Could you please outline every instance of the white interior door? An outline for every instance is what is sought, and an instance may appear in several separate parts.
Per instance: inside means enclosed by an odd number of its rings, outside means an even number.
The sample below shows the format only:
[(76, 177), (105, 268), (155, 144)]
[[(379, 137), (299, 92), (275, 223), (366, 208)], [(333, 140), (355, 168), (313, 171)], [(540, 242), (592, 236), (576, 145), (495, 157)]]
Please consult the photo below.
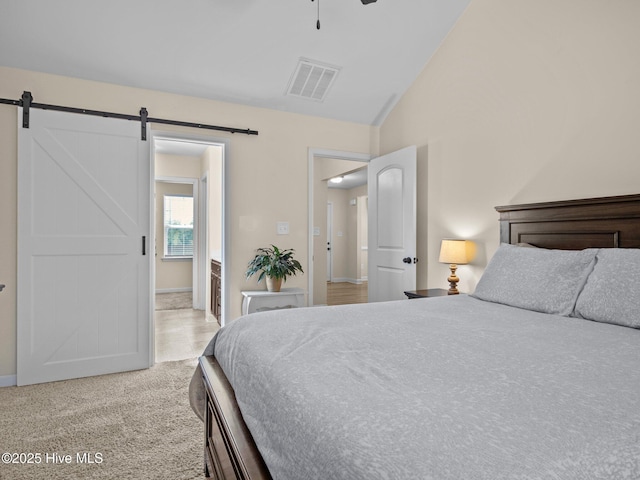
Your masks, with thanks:
[(150, 259), (154, 250), (150, 244), (150, 160), (148, 142), (140, 141), (140, 123), (123, 120), (31, 109), (29, 129), (19, 127), (18, 195), (18, 278), (17, 383), (21, 385), (145, 368), (150, 365)]
[(405, 298), (403, 291), (416, 289), (416, 163), (417, 151), (415, 145), (371, 160), (368, 169), (368, 206), (369, 210), (368, 221), (368, 302), (378, 301), (397, 300)]

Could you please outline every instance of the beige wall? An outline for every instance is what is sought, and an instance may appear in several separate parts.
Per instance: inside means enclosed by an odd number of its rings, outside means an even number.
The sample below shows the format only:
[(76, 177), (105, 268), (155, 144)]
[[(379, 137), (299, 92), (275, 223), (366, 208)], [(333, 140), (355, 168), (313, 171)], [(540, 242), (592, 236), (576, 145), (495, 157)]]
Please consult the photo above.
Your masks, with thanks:
[(210, 257), (220, 260), (222, 245), (222, 175), (222, 147), (210, 146), (205, 152), (203, 159), (203, 173), (208, 173), (208, 180), (209, 198), (208, 202), (209, 208), (208, 214), (209, 226), (209, 240)]
[(333, 205), (332, 240), (332, 280), (337, 282), (344, 281), (349, 277), (349, 227), (348, 190), (342, 189), (328, 188), (328, 202)]
[(352, 218), (351, 222), (353, 234), (350, 231), (350, 236), (353, 236), (351, 247), (355, 252), (354, 258), (355, 262), (354, 269), (354, 278), (359, 281), (366, 281), (368, 278), (368, 253), (367, 249), (368, 243), (368, 187), (366, 185), (349, 190), (349, 199), (356, 199), (356, 206), (352, 208), (351, 212)]
[(193, 272), (192, 259), (168, 260), (164, 260), (164, 195), (174, 195), (193, 196), (193, 188), (192, 184), (171, 183), (156, 181), (155, 201), (156, 225), (155, 256), (156, 269), (155, 274), (155, 291), (171, 291), (188, 290), (192, 288), (193, 282)]
[[(17, 111), (16, 107), (0, 106), (0, 170), (0, 230), (0, 284), (7, 285), (0, 294), (0, 376), (16, 374), (16, 308), (17, 236), (17, 210), (16, 206), (17, 198)], [(0, 84), (3, 84), (3, 74), (0, 70)], [(20, 96), (12, 92), (11, 98)]]
[[(230, 260), (227, 266), (231, 319), (240, 315), (241, 289), (256, 289), (255, 278), (245, 281), (245, 269), (256, 248), (274, 243), (287, 245), (296, 249), (297, 257), (306, 267), (308, 259), (308, 148), (316, 148), (369, 153), (372, 129), (368, 126), (172, 94), (0, 67), (0, 98), (18, 99), (24, 90), (32, 91), (35, 102), (56, 104), (116, 112), (135, 114), (144, 106), (152, 117), (165, 118), (259, 130), (259, 136), (210, 132), (212, 138), (229, 138), (228, 186), (229, 190)], [(0, 376), (16, 374), (16, 217), (17, 110), (14, 106), (0, 105), (0, 222), (0, 281), (8, 286), (0, 295)], [(290, 232), (285, 241), (276, 234), (276, 221), (290, 221)], [(152, 128), (205, 135), (207, 131), (159, 125)], [(307, 287), (305, 274), (288, 279), (287, 287)], [(285, 177), (286, 184), (273, 183), (274, 171)]]
[[(344, 263), (344, 275), (339, 275), (348, 281), (354, 283), (362, 281), (364, 276), (366, 280), (367, 267), (361, 264), (367, 262), (366, 250), (363, 255), (362, 247), (367, 245), (367, 229), (366, 231), (367, 219), (363, 221), (362, 216), (367, 214), (367, 210), (362, 208), (363, 202), (366, 202), (367, 188), (367, 184), (347, 190), (342, 190), (343, 194), (339, 206), (344, 212), (344, 227), (346, 231), (346, 239), (344, 243), (345, 252), (343, 261)], [(351, 203), (355, 200), (355, 204)]]
[(500, 243), (496, 205), (639, 193), (640, 189), (640, 28), (640, 2), (588, 0), (474, 0), (409, 91), (404, 95), (380, 129), (380, 152), (387, 153), (414, 143), (418, 149), (418, 288), (446, 287), (447, 267), (437, 262), (440, 239), (447, 237), (463, 237), (477, 240), (479, 255), (472, 265), (459, 267), (460, 291), (472, 291), (486, 263)]
[(199, 179), (202, 174), (202, 166), (203, 162), (202, 157), (196, 156), (190, 156), (163, 154), (155, 154), (155, 177), (179, 177), (191, 179)]

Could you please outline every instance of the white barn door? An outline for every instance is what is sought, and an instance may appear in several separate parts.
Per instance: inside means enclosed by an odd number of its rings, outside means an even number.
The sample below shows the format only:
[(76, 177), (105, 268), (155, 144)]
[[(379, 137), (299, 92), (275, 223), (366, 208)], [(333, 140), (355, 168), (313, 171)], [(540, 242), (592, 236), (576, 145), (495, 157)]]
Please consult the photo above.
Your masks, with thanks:
[[(32, 109), (30, 113), (30, 128), (21, 128), (22, 109), (19, 113), (18, 192), (18, 267), (17, 384), (22, 385), (146, 368), (150, 366), (150, 261), (154, 247), (148, 244), (150, 237), (150, 161), (148, 142), (140, 141), (140, 123), (130, 121)], [(143, 255), (143, 238), (147, 241)]]
[(417, 150), (415, 145), (371, 160), (368, 167), (368, 302), (398, 300), (405, 298), (404, 291), (416, 289), (416, 168)]

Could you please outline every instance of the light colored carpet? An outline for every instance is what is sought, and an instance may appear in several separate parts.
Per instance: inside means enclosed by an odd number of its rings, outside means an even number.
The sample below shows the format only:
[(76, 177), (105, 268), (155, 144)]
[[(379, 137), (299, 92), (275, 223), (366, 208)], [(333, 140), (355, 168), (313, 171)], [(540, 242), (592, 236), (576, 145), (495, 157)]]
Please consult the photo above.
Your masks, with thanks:
[[(203, 478), (203, 425), (190, 408), (188, 397), (188, 385), (197, 363), (196, 359), (156, 364), (152, 369), (30, 386), (0, 388), (0, 454), (7, 452), (41, 454), (41, 464), (10, 464), (0, 463), (0, 478), (9, 480), (34, 479), (161, 479), (174, 480)], [(83, 464), (78, 462), (77, 454), (91, 453), (93, 461), (97, 461), (97, 453), (101, 454), (103, 463)], [(56, 463), (51, 455), (71, 455), (71, 464)], [(49, 464), (45, 456), (49, 453)]]
[(190, 309), (193, 307), (192, 292), (176, 292), (172, 293), (164, 293), (156, 294), (156, 310), (167, 310)]

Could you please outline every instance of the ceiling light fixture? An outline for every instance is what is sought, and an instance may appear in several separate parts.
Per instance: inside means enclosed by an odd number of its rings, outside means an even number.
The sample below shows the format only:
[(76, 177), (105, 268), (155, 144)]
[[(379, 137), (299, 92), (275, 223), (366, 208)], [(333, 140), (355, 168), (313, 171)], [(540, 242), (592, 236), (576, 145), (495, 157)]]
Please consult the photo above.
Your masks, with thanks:
[[(320, 13), (320, 0), (317, 0), (317, 19), (316, 26), (317, 30), (320, 30), (320, 17), (319, 19)], [(363, 5), (367, 5), (373, 3), (374, 3), (378, 0), (361, 0), (361, 1)], [(310, 0), (313, 2), (316, 0)]]
[(344, 178), (344, 176), (336, 176), (338, 177), (334, 177), (329, 180), (330, 183), (338, 184), (342, 182)]

